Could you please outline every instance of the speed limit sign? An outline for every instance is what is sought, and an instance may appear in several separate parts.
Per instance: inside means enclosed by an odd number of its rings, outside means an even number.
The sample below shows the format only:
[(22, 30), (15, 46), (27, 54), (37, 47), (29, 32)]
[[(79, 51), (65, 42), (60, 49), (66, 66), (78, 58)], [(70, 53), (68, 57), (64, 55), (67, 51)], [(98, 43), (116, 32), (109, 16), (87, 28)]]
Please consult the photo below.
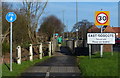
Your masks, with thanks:
[(95, 14), (95, 25), (110, 25), (110, 20), (109, 11), (96, 11)]

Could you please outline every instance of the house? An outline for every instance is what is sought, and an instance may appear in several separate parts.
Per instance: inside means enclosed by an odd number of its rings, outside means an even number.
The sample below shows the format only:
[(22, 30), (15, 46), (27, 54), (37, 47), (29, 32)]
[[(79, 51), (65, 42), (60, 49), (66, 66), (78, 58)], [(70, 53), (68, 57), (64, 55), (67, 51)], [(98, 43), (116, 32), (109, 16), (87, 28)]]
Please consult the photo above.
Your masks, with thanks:
[[(107, 26), (103, 26), (103, 28), (102, 32), (105, 33), (115, 33), (116, 37), (116, 38), (120, 38), (120, 27), (115, 27)], [(98, 28), (98, 27), (94, 25), (95, 26), (92, 26), (89, 30), (88, 28), (88, 33), (100, 33), (101, 32), (101, 28)], [(109, 52), (113, 51), (113, 45), (110, 44), (106, 45), (108, 44), (104, 44), (103, 47), (104, 47), (103, 50), (105, 52)]]
[[(116, 34), (116, 38), (120, 38), (120, 27), (114, 27), (108, 26), (104, 26), (103, 29), (103, 33), (115, 33)], [(94, 25), (95, 26), (93, 26), (89, 29), (88, 30), (89, 33), (100, 33), (101, 31), (101, 29)]]
[(101, 29), (94, 25), (89, 29), (88, 28), (88, 32), (89, 32), (92, 33), (90, 32), (95, 33), (100, 33)]
[(116, 34), (116, 37), (119, 38), (120, 38), (120, 27), (112, 27)]

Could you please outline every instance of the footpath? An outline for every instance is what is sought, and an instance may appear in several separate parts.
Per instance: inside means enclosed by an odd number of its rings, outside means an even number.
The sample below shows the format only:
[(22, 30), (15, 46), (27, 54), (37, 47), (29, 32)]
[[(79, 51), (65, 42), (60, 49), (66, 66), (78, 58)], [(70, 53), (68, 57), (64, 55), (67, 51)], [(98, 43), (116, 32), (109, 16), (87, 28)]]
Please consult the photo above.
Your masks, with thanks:
[(43, 62), (39, 63), (36, 64), (28, 69), (23, 73), (22, 73), (20, 78), (81, 78), (80, 75), (80, 71), (78, 67), (77, 68), (76, 59), (73, 55), (72, 57), (71, 51), (70, 53), (69, 51), (66, 47), (62, 47), (61, 46), (60, 51), (56, 51), (53, 56), (54, 57), (52, 57), (49, 59)]

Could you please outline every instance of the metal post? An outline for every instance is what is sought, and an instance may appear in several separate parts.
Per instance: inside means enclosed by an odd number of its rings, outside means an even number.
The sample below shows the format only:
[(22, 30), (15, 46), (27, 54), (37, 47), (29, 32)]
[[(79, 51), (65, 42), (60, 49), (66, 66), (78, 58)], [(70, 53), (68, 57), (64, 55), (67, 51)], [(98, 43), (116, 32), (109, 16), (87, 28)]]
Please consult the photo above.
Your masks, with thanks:
[(91, 45), (89, 45), (89, 56), (91, 59)]
[(78, 4), (77, 0), (76, 1), (76, 24), (78, 21)]
[(78, 36), (78, 30), (77, 33), (77, 41), (79, 39)]
[(78, 41), (78, 29), (76, 29), (77, 39)]
[[(62, 11), (63, 13), (63, 25), (64, 23), (64, 10)], [(64, 30), (63, 32), (63, 40), (64, 38)]]
[[(100, 54), (102, 58), (103, 56), (103, 45), (101, 43), (101, 49)], [(102, 25), (101, 27), (101, 34), (102, 32)]]
[(63, 13), (63, 25), (64, 23), (64, 10), (62, 11)]
[(113, 57), (113, 45), (111, 45), (111, 54)]
[(10, 22), (10, 71), (12, 71), (12, 22)]

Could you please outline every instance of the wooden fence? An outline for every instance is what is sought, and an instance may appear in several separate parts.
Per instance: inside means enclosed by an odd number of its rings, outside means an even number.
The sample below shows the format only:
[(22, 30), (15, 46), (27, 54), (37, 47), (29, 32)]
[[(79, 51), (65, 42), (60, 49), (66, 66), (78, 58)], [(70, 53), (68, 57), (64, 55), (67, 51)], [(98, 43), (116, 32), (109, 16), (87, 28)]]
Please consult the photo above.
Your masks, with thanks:
[(29, 48), (29, 54), (27, 55), (22, 55), (22, 47), (21, 46), (17, 46), (16, 50), (17, 49), (16, 53), (17, 51), (16, 55), (17, 53), (16, 58), (16, 60), (17, 64), (21, 64), (22, 60), (22, 58), (27, 57), (28, 57), (30, 61), (33, 61), (34, 60), (33, 57), (34, 56), (33, 51), (33, 46), (38, 46), (39, 50), (38, 49), (39, 52), (35, 55), (39, 55), (39, 59), (42, 59), (44, 55), (43, 48), (43, 44), (48, 44), (48, 50), (49, 48), (48, 52), (48, 56), (51, 57), (52, 53), (55, 49), (53, 48), (55, 48), (53, 43), (51, 42), (45, 42), (47, 43), (34, 44), (30, 44), (28, 48)]

